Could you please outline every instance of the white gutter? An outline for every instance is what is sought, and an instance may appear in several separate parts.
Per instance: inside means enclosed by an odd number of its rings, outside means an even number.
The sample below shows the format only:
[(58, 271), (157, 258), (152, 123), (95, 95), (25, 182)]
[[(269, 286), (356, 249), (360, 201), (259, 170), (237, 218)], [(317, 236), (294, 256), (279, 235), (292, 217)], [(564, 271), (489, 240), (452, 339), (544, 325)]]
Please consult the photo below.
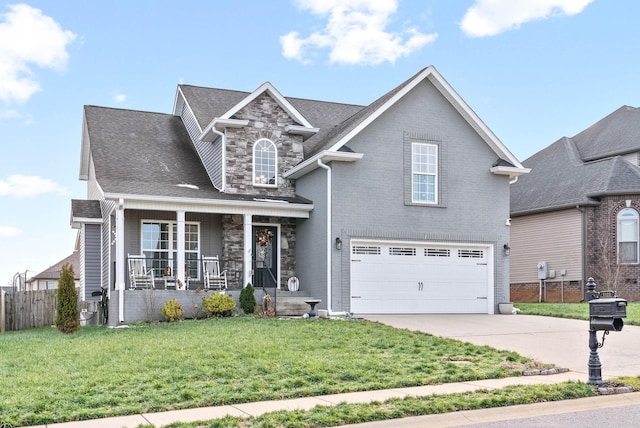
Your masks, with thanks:
[(331, 210), (332, 194), (331, 190), (332, 188), (332, 171), (330, 167), (323, 163), (321, 159), (317, 159), (317, 165), (327, 171), (327, 231), (326, 241), (327, 250), (326, 248), (327, 263), (326, 261), (327, 269), (327, 309), (329, 313), (331, 313), (332, 283), (331, 277), (332, 271), (332, 265), (331, 261), (332, 253), (331, 231), (332, 221), (332, 208)]

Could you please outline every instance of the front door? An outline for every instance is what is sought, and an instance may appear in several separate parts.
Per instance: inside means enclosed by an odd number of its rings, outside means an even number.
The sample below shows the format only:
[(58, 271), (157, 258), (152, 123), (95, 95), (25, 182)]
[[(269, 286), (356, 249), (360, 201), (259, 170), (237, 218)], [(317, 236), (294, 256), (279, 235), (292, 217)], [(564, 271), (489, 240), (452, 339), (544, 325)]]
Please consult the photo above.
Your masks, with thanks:
[(253, 277), (253, 286), (258, 287), (273, 288), (277, 287), (278, 265), (278, 242), (277, 237), (278, 231), (277, 227), (271, 226), (253, 226), (253, 243), (252, 247)]

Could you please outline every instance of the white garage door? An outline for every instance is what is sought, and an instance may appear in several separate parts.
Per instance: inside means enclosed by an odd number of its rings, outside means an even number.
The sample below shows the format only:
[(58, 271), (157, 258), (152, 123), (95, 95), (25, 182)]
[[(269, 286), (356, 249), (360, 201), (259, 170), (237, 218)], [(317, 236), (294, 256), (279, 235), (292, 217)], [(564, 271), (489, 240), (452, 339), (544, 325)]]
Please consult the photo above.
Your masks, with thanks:
[(493, 285), (491, 263), (491, 247), (475, 245), (383, 242), (353, 241), (351, 245), (351, 313), (489, 313), (490, 303), (492, 308)]

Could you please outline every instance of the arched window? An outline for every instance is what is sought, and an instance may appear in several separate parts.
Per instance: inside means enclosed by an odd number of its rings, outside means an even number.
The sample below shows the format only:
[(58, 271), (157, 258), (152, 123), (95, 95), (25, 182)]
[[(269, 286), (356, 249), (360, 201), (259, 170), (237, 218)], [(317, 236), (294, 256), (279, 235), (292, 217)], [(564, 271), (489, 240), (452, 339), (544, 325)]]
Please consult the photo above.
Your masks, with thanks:
[(631, 208), (625, 208), (617, 214), (617, 231), (618, 253), (618, 263), (625, 264), (638, 263), (638, 245), (639, 241), (638, 228), (639, 216), (637, 211)]
[(267, 139), (260, 139), (255, 143), (253, 153), (253, 171), (254, 185), (263, 186), (276, 186), (277, 170), (277, 154), (275, 144)]

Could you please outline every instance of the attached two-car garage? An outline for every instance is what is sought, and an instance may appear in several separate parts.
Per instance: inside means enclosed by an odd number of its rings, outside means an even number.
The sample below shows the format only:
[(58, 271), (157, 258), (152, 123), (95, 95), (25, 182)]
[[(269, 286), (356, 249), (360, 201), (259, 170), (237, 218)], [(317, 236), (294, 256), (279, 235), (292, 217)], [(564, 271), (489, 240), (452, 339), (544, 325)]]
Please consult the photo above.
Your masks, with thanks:
[(450, 243), (372, 241), (368, 240), (357, 241), (353, 240), (350, 247), (351, 289), (351, 312), (365, 314), (398, 313), (493, 313), (493, 256), (492, 247), (487, 245)]

